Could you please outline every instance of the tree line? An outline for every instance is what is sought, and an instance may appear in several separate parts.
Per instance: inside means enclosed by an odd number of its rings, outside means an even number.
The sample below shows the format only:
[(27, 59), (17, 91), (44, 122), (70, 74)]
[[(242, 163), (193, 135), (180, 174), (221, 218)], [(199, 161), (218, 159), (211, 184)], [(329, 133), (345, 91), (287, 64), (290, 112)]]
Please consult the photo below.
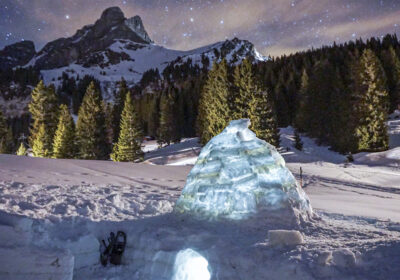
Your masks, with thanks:
[[(144, 157), (141, 149), (142, 131), (131, 95), (125, 93), (122, 112), (120, 112), (118, 137), (116, 142), (113, 146), (113, 115), (114, 111), (102, 99), (100, 91), (94, 82), (91, 82), (87, 88), (79, 109), (76, 125), (71, 114), (71, 110), (64, 104), (59, 105), (54, 85), (46, 86), (41, 80), (32, 92), (32, 99), (29, 105), (29, 111), (33, 120), (31, 125), (28, 143), (35, 157), (94, 159), (101, 159), (106, 160), (110, 158), (116, 161), (131, 161), (140, 160)], [(10, 136), (0, 138), (0, 153), (8, 153), (12, 151), (12, 147), (8, 147)], [(0, 136), (7, 129), (7, 135), (11, 135), (4, 118), (0, 113)], [(17, 154), (22, 155), (26, 153), (26, 143), (21, 142)]]
[[(230, 65), (223, 59), (213, 63), (210, 70), (207, 58), (202, 59), (203, 66), (193, 65), (190, 60), (168, 66), (161, 74), (156, 69), (147, 71), (140, 82), (130, 89), (122, 79), (116, 91), (113, 104), (103, 102), (99, 87), (99, 82), (89, 76), (76, 80), (64, 74), (59, 89), (39, 83), (33, 92), (30, 108), (32, 126), (30, 130), (29, 144), (42, 151), (43, 156), (55, 156), (55, 150), (61, 149), (54, 141), (66, 133), (58, 132), (58, 126), (63, 122), (65, 131), (75, 131), (67, 137), (74, 137), (74, 141), (57, 140), (57, 142), (75, 143), (75, 147), (67, 150), (73, 153), (66, 157), (106, 159), (111, 157), (116, 160), (121, 157), (116, 155), (117, 151), (122, 151), (127, 148), (116, 148), (123, 130), (129, 131), (128, 127), (134, 127), (130, 139), (138, 139), (146, 135), (155, 137), (161, 146), (180, 141), (181, 138), (199, 136), (203, 144), (220, 132), (232, 119), (249, 118), (257, 136), (275, 145), (279, 145), (279, 133), (277, 127), (293, 126), (298, 131), (306, 134), (342, 153), (365, 151), (380, 151), (388, 148), (387, 129), (385, 123), (388, 114), (397, 108), (400, 102), (400, 45), (395, 35), (388, 35), (382, 39), (372, 38), (366, 41), (359, 40), (339, 45), (333, 45), (259, 62), (247, 58), (240, 64)], [(8, 124), (13, 128), (11, 132), (7, 125), (0, 126), (1, 146), (5, 146), (15, 130), (9, 119)], [(40, 105), (42, 96), (34, 102), (35, 91), (52, 92), (44, 100), (52, 105)], [(131, 122), (126, 122), (122, 130), (124, 112), (128, 95), (130, 99), (130, 116), (124, 116)], [(77, 127), (68, 116), (67, 111), (78, 115)], [(33, 135), (43, 135), (44, 143), (35, 143)], [(25, 79), (34, 76), (30, 71), (19, 75)], [(15, 151), (17, 147), (7, 143), (6, 151)], [(121, 142), (140, 143), (126, 139)], [(89, 136), (90, 140), (84, 141), (84, 136)], [(49, 117), (49, 122), (42, 120)]]

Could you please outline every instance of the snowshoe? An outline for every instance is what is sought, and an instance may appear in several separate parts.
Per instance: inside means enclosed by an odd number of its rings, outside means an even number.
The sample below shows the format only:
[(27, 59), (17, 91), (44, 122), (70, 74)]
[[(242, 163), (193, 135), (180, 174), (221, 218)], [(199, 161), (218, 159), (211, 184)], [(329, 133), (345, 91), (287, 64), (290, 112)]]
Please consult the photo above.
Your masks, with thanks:
[(120, 265), (123, 252), (124, 252), (126, 245), (126, 235), (124, 232), (120, 231), (118, 231), (116, 236), (115, 237), (115, 242), (114, 240), (112, 251), (110, 257), (110, 263), (111, 263), (115, 265)]
[(111, 231), (110, 236), (108, 239), (108, 246), (104, 240), (102, 240), (102, 241), (100, 249), (100, 260), (102, 265), (105, 266), (106, 266), (110, 257), (111, 253), (113, 249), (116, 238), (115, 234), (112, 232)]

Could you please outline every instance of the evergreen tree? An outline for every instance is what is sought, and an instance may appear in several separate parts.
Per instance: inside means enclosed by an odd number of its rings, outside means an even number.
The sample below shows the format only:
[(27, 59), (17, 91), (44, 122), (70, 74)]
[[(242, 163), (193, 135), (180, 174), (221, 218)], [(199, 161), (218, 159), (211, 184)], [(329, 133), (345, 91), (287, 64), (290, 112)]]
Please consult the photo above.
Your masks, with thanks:
[(387, 79), (388, 90), (390, 105), (390, 113), (397, 109), (400, 104), (400, 61), (392, 45), (388, 49), (383, 52), (383, 60), (384, 64), (383, 64), (385, 71)]
[(294, 133), (295, 139), (295, 144), (294, 146), (297, 150), (302, 151), (303, 149), (303, 143), (299, 134), (297, 130), (295, 130), (295, 135)]
[(249, 118), (249, 113), (250, 108), (249, 106), (252, 96), (256, 91), (256, 86), (254, 83), (254, 74), (252, 68), (252, 64), (249, 59), (244, 59), (241, 65), (236, 66), (234, 73), (233, 101), (231, 109), (231, 112), (233, 119), (238, 119)]
[(104, 111), (105, 115), (106, 133), (106, 141), (109, 147), (111, 147), (114, 141), (114, 128), (117, 128), (113, 126), (113, 106), (111, 103), (107, 102), (103, 102)]
[(115, 100), (112, 113), (113, 120), (112, 121), (112, 126), (114, 130), (113, 133), (113, 139), (115, 142), (118, 141), (120, 128), (121, 118), (122, 111), (123, 111), (127, 93), (129, 93), (129, 90), (125, 80), (121, 79), (119, 83), (119, 87), (118, 91), (115, 96)]
[(87, 89), (86, 93), (83, 99), (82, 104), (79, 110), (76, 132), (76, 138), (78, 150), (78, 157), (84, 159), (108, 159), (109, 152), (109, 148), (106, 137), (107, 137), (106, 128), (104, 108), (102, 102), (100, 93), (93, 82), (91, 82)]
[(305, 111), (306, 102), (308, 102), (307, 97), (308, 88), (309, 84), (309, 77), (307, 73), (306, 69), (303, 69), (301, 79), (301, 83), (299, 93), (299, 103), (297, 112), (296, 119), (294, 122), (297, 128), (301, 129), (303, 132), (306, 126), (306, 123), (304, 111)]
[(250, 111), (251, 129), (256, 133), (257, 137), (264, 140), (272, 145), (279, 147), (279, 131), (277, 125), (276, 116), (273, 109), (272, 103), (269, 97), (267, 92), (260, 90), (256, 90), (256, 92), (252, 94), (250, 104)]
[(42, 158), (51, 156), (52, 149), (51, 140), (49, 135), (46, 131), (46, 127), (44, 123), (41, 123), (39, 127), (37, 134), (32, 144), (32, 150), (35, 157), (42, 157)]
[(58, 124), (54, 139), (53, 146), (53, 158), (73, 158), (75, 155), (75, 125), (68, 108), (66, 105), (62, 104), (59, 110), (60, 111)]
[(27, 152), (27, 148), (25, 146), (23, 142), (22, 141), (16, 153), (19, 156), (26, 156)]
[(176, 125), (174, 117), (174, 105), (173, 100), (172, 93), (165, 93), (161, 96), (160, 103), (160, 118), (157, 141), (160, 147), (164, 145), (164, 144), (169, 145), (176, 140)]
[(230, 112), (228, 104), (229, 90), (229, 86), (227, 66), (225, 58), (220, 64), (214, 63), (212, 68), (209, 73), (201, 94), (199, 103), (197, 123), (198, 133), (202, 144), (206, 144), (210, 139), (220, 133), (227, 125), (230, 119)]
[[(58, 112), (57, 98), (55, 92), (54, 86), (46, 87), (41, 80), (32, 93), (32, 99), (28, 107), (33, 120), (33, 124), (31, 128), (29, 141), (32, 148), (34, 156), (47, 157), (51, 155), (54, 134), (57, 126)], [(42, 132), (38, 131), (42, 128)], [(44, 143), (39, 143), (41, 141)]]
[(8, 127), (7, 124), (5, 117), (4, 117), (2, 112), (0, 109), (0, 154), (3, 154), (12, 153), (13, 144), (13, 140), (11, 128)]
[(358, 145), (357, 151), (380, 151), (388, 148), (388, 139), (387, 128), (385, 122), (387, 118), (388, 104), (388, 94), (386, 88), (386, 78), (381, 63), (372, 50), (365, 49), (358, 64), (354, 69), (355, 73), (353, 73), (354, 77), (354, 101), (355, 119), (356, 123), (355, 128), (355, 133)]
[(138, 117), (130, 94), (127, 94), (123, 111), (121, 116), (120, 133), (118, 141), (114, 146), (113, 151), (111, 158), (116, 161), (132, 162), (139, 159), (142, 160), (143, 158), (143, 153), (141, 149), (141, 141), (143, 136)]

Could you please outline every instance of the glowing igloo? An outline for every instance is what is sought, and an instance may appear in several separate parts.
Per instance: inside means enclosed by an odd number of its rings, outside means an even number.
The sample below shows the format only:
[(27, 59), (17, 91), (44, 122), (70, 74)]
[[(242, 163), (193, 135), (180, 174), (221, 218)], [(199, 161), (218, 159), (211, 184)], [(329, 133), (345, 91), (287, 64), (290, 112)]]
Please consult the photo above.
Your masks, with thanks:
[(292, 174), (285, 165), (285, 161), (273, 146), (260, 139), (249, 129), (250, 121), (246, 119), (232, 121), (224, 131), (210, 140), (202, 150), (195, 165), (187, 177), (187, 181), (182, 193), (175, 206), (175, 212), (189, 214), (201, 219), (219, 219), (242, 220), (261, 215), (267, 219), (273, 216), (276, 220), (287, 218), (288, 213), (291, 218), (308, 217), (313, 213), (308, 197), (301, 188)]

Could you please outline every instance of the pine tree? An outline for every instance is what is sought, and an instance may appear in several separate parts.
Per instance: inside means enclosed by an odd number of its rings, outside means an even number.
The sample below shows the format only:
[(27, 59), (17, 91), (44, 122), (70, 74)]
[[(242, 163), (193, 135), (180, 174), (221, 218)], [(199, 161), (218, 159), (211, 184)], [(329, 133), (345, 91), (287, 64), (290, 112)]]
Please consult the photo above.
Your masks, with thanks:
[(93, 82), (91, 82), (87, 89), (86, 93), (83, 99), (82, 104), (79, 110), (76, 132), (76, 138), (78, 150), (78, 157), (84, 159), (108, 159), (109, 151), (109, 147), (106, 140), (107, 134), (106, 132), (105, 115), (100, 93)]
[(7, 126), (7, 124), (6, 120), (3, 115), (2, 111), (0, 109), (0, 154), (4, 154), (11, 153), (12, 151), (13, 144), (13, 140), (11, 128)]
[(400, 104), (400, 61), (396, 53), (396, 52), (392, 46), (390, 46), (389, 49), (383, 52), (383, 60), (384, 64), (383, 64), (385, 71), (387, 79), (388, 91), (390, 104), (390, 108), (389, 112), (393, 112)]
[(130, 94), (127, 94), (123, 111), (121, 116), (120, 133), (118, 141), (115, 145), (111, 157), (115, 161), (132, 162), (139, 159), (142, 160), (143, 158), (143, 153), (141, 149), (141, 140), (143, 136), (142, 131), (134, 105)]
[(303, 143), (299, 134), (297, 130), (296, 129), (294, 134), (295, 138), (295, 144), (294, 146), (297, 150), (302, 151), (303, 149)]
[(387, 128), (385, 122), (387, 118), (388, 104), (388, 93), (386, 89), (386, 78), (381, 63), (372, 50), (366, 49), (363, 53), (359, 62), (358, 67), (355, 67), (354, 80), (354, 105), (356, 125), (355, 126), (355, 132), (358, 142), (357, 151), (381, 151), (388, 148), (388, 139)]
[[(58, 112), (57, 98), (55, 92), (54, 86), (46, 87), (41, 80), (32, 93), (32, 99), (29, 105), (29, 110), (32, 116), (33, 124), (31, 128), (29, 141), (32, 148), (34, 156), (47, 157), (51, 155), (53, 138), (57, 126)], [(41, 137), (39, 137), (39, 131), (42, 127)], [(41, 141), (46, 141), (42, 143), (38, 143)], [(39, 147), (39, 151), (35, 149)]]
[(296, 118), (294, 122), (297, 128), (298, 128), (303, 131), (304, 131), (306, 126), (305, 114), (305, 107), (309, 97), (307, 96), (309, 84), (309, 77), (307, 73), (306, 69), (303, 69), (301, 79), (301, 83), (299, 93), (299, 101), (297, 113)]
[(157, 142), (161, 148), (164, 144), (169, 145), (174, 141), (175, 135), (175, 128), (176, 124), (174, 118), (174, 113), (173, 109), (174, 107), (172, 95), (171, 93), (165, 93), (161, 96), (160, 103), (160, 120), (158, 132)]
[(214, 63), (212, 68), (209, 73), (201, 94), (199, 103), (197, 123), (197, 128), (201, 143), (205, 144), (213, 137), (220, 133), (227, 125), (230, 119), (230, 109), (228, 105), (229, 91), (229, 86), (227, 66), (225, 58), (220, 64)]
[(27, 148), (25, 146), (23, 142), (22, 141), (16, 153), (19, 156), (26, 156), (27, 152)]
[(249, 59), (244, 59), (241, 65), (236, 66), (234, 73), (233, 101), (231, 109), (231, 112), (233, 119), (238, 119), (249, 118), (249, 105), (251, 100), (252, 94), (254, 94), (256, 90), (256, 86), (254, 83), (254, 74), (252, 68), (252, 64)]
[(106, 141), (109, 147), (111, 147), (113, 143), (114, 139), (114, 128), (117, 128), (113, 126), (113, 106), (111, 103), (107, 102), (107, 103), (103, 101), (104, 112), (105, 114), (106, 134)]
[(59, 120), (58, 124), (53, 143), (53, 158), (74, 158), (75, 154), (75, 125), (68, 108), (66, 105), (62, 104), (59, 110), (60, 114), (59, 115)]
[(52, 148), (50, 136), (46, 131), (45, 124), (41, 123), (39, 127), (37, 134), (32, 144), (32, 150), (35, 157), (42, 157), (42, 158), (51, 156)]
[(255, 132), (257, 137), (266, 141), (272, 145), (279, 147), (279, 131), (277, 125), (276, 116), (273, 109), (272, 103), (266, 91), (258, 90), (256, 88), (256, 92), (252, 94), (250, 104), (250, 112), (249, 112), (251, 123), (251, 129)]
[(115, 100), (112, 113), (113, 120), (112, 121), (112, 126), (114, 130), (113, 133), (113, 139), (115, 142), (118, 141), (120, 128), (121, 118), (122, 111), (123, 111), (127, 93), (129, 93), (129, 90), (125, 80), (124, 81), (123, 77), (119, 83), (119, 89), (117, 93), (116, 92)]

